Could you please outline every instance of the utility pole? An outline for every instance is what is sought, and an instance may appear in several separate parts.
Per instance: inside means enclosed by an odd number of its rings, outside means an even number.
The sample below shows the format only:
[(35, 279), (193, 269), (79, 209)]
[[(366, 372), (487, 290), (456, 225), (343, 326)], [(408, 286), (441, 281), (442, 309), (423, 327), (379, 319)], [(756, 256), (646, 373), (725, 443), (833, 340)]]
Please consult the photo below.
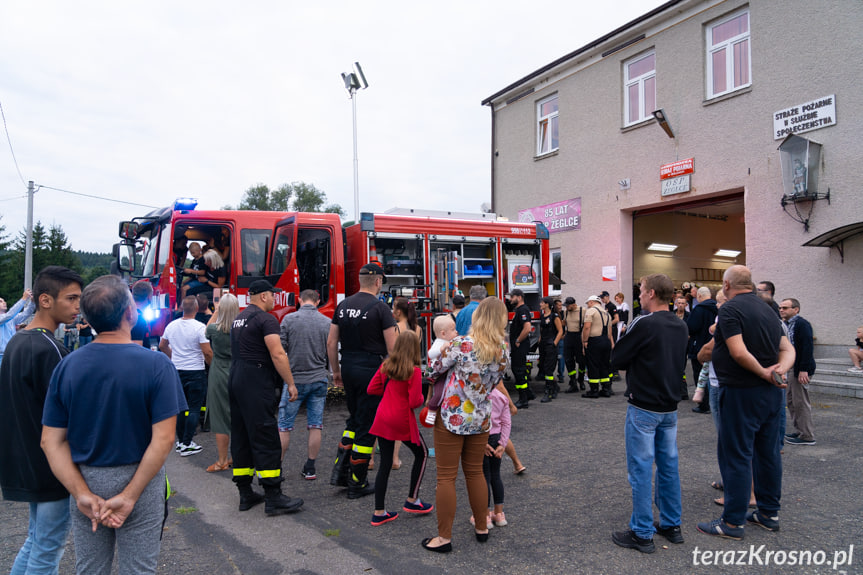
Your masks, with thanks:
[(33, 264), (32, 260), (33, 244), (33, 210), (35, 187), (33, 180), (28, 182), (28, 198), (27, 227), (25, 253), (25, 263), (24, 286), (25, 290), (31, 290), (32, 286)]
[(355, 62), (353, 68), (353, 72), (341, 74), (346, 89), (352, 102), (353, 132), (353, 151), (354, 209), (355, 216), (354, 223), (359, 223), (359, 208), (358, 164), (357, 141), (357, 126), (356, 95), (359, 90), (367, 88), (368, 84), (361, 67), (359, 63)]

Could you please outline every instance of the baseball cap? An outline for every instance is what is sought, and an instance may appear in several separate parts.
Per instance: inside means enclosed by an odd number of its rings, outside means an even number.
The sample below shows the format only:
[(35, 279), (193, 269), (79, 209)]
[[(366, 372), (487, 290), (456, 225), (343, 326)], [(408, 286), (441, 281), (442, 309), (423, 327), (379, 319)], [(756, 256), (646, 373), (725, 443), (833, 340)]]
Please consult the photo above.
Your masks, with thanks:
[(576, 302), (575, 298), (571, 297), (567, 297), (564, 301), (564, 305), (566, 306), (574, 304), (576, 304)]
[(520, 289), (516, 288), (509, 291), (508, 295), (512, 296), (523, 297), (524, 297), (524, 292)]
[(608, 291), (602, 291), (600, 295), (599, 296), (600, 298), (609, 297), (610, 295)]
[(386, 283), (386, 279), (383, 268), (382, 269), (381, 265), (375, 262), (370, 262), (361, 267), (359, 275), (381, 275), (384, 279), (384, 283)]
[(462, 294), (457, 294), (452, 297), (452, 301), (454, 305), (462, 305), (462, 307), (465, 303), (465, 298)]
[(250, 284), (248, 292), (249, 295), (255, 295), (269, 291), (269, 292), (278, 293), (282, 292), (282, 290), (273, 286), (269, 281), (265, 280), (256, 280)]
[(601, 297), (600, 296), (592, 295), (585, 301), (589, 302), (594, 301), (592, 302), (602, 303)]

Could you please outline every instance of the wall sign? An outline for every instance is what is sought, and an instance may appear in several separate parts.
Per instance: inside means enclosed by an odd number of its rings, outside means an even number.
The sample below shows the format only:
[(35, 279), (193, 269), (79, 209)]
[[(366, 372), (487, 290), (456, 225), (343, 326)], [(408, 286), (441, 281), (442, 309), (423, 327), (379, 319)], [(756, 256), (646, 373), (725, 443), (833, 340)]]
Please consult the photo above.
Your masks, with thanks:
[(823, 127), (835, 125), (837, 121), (836, 116), (836, 110), (835, 95), (829, 95), (806, 103), (794, 106), (775, 112), (773, 117), (774, 139), (781, 139), (791, 134), (798, 134), (818, 129)]
[(528, 223), (540, 220), (548, 229), (550, 233), (554, 233), (580, 229), (581, 219), (581, 197), (536, 207), (520, 210), (518, 214), (519, 222)]
[(694, 170), (694, 158), (687, 159), (663, 165), (660, 168), (660, 179), (662, 180), (670, 178), (674, 178), (686, 174), (691, 174)]
[(691, 174), (685, 174), (685, 175), (664, 179), (661, 182), (661, 196), (668, 196), (686, 192), (689, 192), (691, 188), (690, 183)]

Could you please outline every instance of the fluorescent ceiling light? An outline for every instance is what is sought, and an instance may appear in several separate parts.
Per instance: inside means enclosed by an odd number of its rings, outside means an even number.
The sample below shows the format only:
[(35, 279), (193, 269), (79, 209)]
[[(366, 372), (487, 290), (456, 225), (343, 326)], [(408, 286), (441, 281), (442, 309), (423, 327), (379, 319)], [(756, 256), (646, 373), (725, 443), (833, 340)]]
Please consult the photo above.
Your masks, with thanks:
[(651, 243), (646, 249), (652, 251), (671, 252), (675, 251), (678, 247), (677, 245), (656, 243)]
[(714, 256), (721, 257), (732, 258), (736, 258), (742, 251), (723, 249), (718, 249), (714, 254)]

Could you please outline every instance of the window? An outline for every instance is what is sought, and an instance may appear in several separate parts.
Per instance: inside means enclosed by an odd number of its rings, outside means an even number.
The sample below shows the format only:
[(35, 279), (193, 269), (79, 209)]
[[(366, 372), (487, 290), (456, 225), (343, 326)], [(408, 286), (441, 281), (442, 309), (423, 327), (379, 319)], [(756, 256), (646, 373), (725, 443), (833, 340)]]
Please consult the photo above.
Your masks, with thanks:
[(266, 255), (269, 245), (271, 230), (263, 229), (243, 229), (241, 232), (242, 243), (242, 275), (247, 276), (263, 276), (265, 269)]
[[(561, 265), (561, 251), (559, 248), (550, 250), (551, 267), (551, 271), (557, 278), (561, 278), (562, 274)], [(549, 286), (549, 295), (560, 295), (562, 286), (561, 284), (553, 284)]]
[(558, 96), (556, 95), (541, 101), (537, 105), (538, 128), (537, 139), (537, 155), (543, 155), (554, 151), (558, 149)]
[(656, 108), (655, 61), (655, 51), (638, 56), (624, 63), (625, 109), (625, 125), (631, 125), (652, 118), (652, 113)]
[(733, 15), (709, 27), (707, 31), (707, 86), (708, 98), (715, 97), (751, 85), (750, 42), (749, 13), (748, 10)]

